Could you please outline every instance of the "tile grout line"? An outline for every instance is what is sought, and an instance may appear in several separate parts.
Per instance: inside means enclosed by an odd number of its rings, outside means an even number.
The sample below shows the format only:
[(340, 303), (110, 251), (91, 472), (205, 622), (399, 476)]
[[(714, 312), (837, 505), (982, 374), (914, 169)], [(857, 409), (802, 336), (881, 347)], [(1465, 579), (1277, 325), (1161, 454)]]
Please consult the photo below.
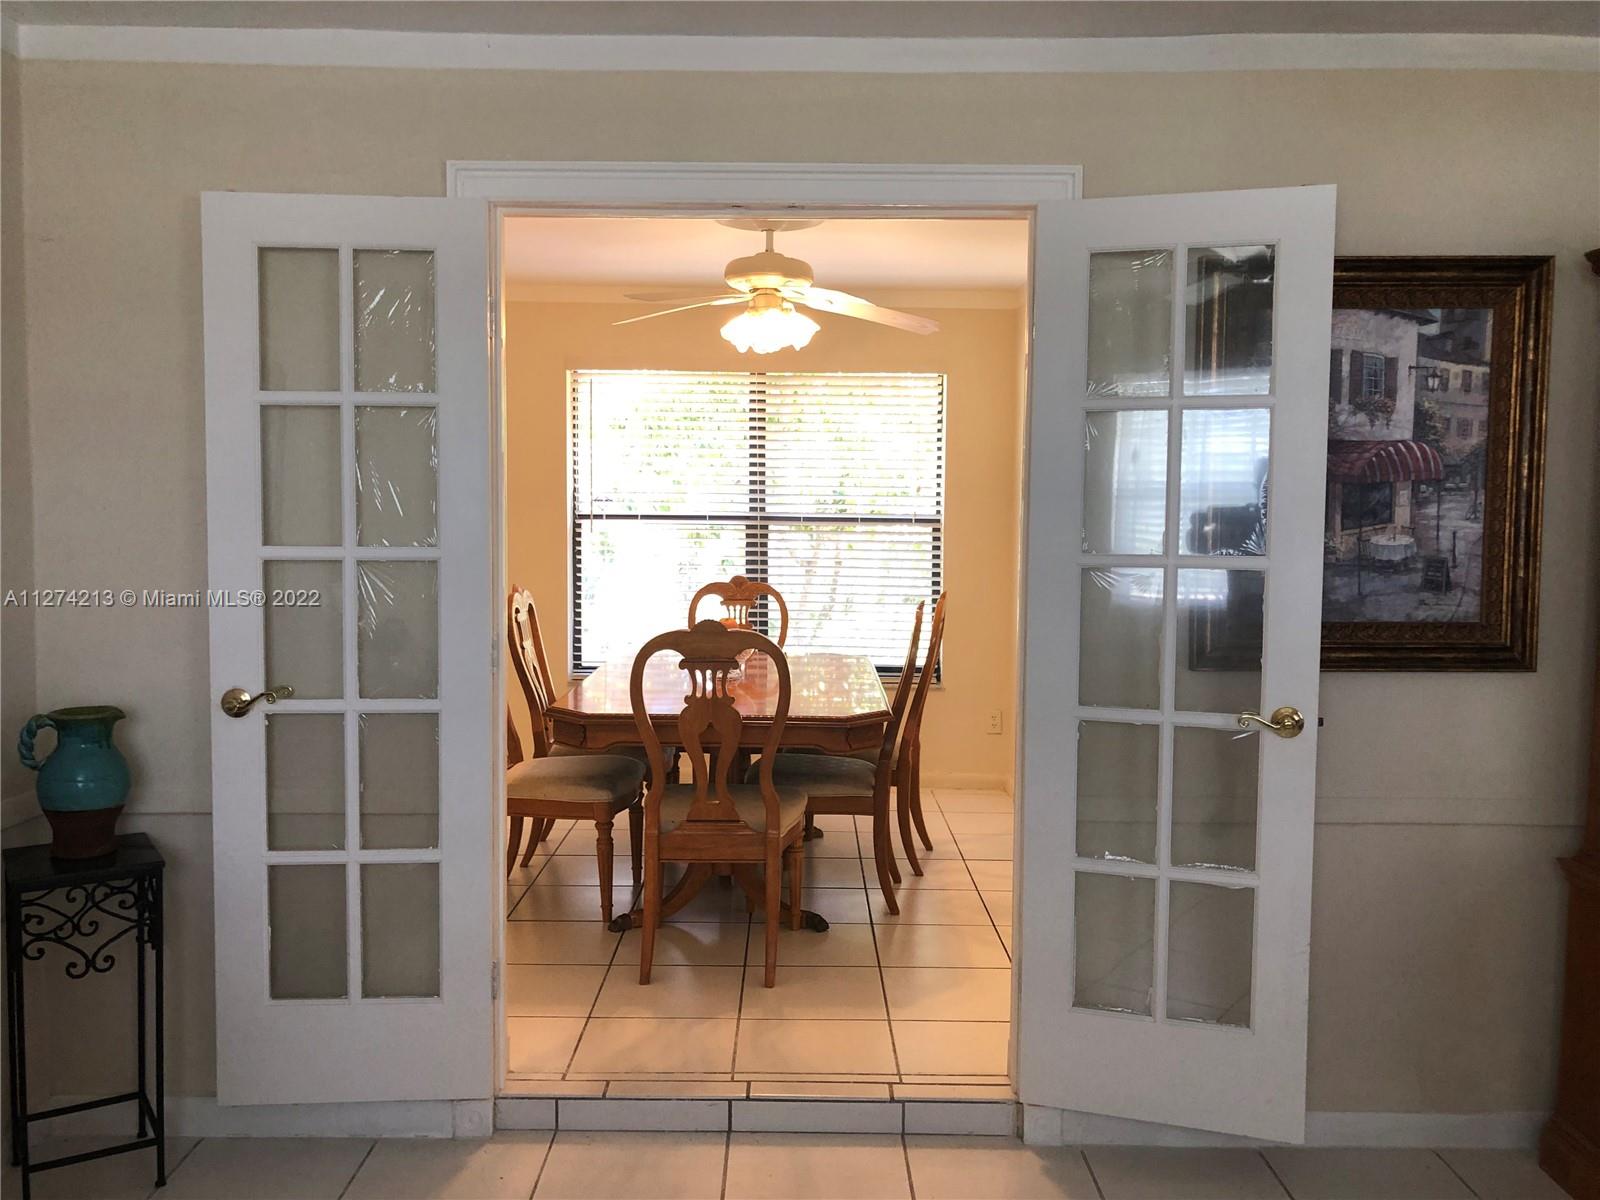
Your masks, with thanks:
[(720, 1200), (727, 1200), (727, 1181), (729, 1165), (729, 1159), (731, 1155), (731, 1105), (729, 1128), (724, 1131), (724, 1148), (719, 1195)]
[(1280, 1187), (1288, 1200), (1295, 1200), (1293, 1193), (1263, 1150), (1257, 1150), (1256, 1153)]
[[(972, 881), (991, 926), (1000, 942), (1008, 960), (1008, 966), (1014, 967), (1014, 958), (1010, 947), (1000, 930), (988, 903), (971, 870), (968, 859), (959, 839), (949, 825), (942, 808), (937, 799), (936, 790), (929, 789), (937, 811), (969, 877)], [(1015, 804), (1013, 799), (1011, 816), (1014, 841), (1015, 813)], [(1013, 884), (1013, 894), (1015, 881), (1015, 865), (1013, 860), (1012, 864)]]
[[(611, 955), (591, 1003), (589, 1011), (585, 1016), (583, 1026), (580, 1030), (579, 1038), (575, 1040), (573, 1048), (566, 1065), (561, 1072), (562, 1081), (567, 1080), (579, 1049), (587, 1033), (601, 994), (619, 955), (623, 935), (618, 936), (612, 950)], [(610, 1086), (609, 1080), (602, 1090), (602, 1097), (608, 1095)], [(559, 1100), (556, 1105), (559, 1123)]]
[(1431, 1152), (1462, 1184), (1472, 1196), (1481, 1200), (1481, 1195), (1471, 1184), (1454, 1166), (1443, 1154), (1441, 1149), (1435, 1147)]
[[(868, 925), (872, 936), (877, 973), (884, 1005), (885, 1021), (890, 1040), (896, 1085), (904, 1081), (904, 1074), (901, 1065), (892, 1013), (888, 1001), (886, 981), (877, 934), (877, 923), (874, 917), (870, 894), (865, 891), (865, 861), (860, 856), (860, 831), (853, 823), (853, 833), (856, 838), (859, 864), (863, 875), (863, 892), (867, 900)], [(904, 1109), (902, 1104), (902, 1138), (904, 1129)], [(890, 1086), (891, 1099), (895, 1096), (894, 1085)]]
[(916, 1190), (912, 1168), (909, 1156), (909, 1147), (907, 1143), (904, 1125), (904, 1106), (902, 1103), (902, 1128), (899, 1140), (905, 1165), (909, 1200), (916, 1200)]
[[(741, 956), (739, 990), (739, 995), (735, 1013), (734, 1041), (730, 1057), (729, 1082), (738, 1082), (732, 1078), (737, 1074), (737, 1059), (740, 1032), (742, 1028), (744, 999), (750, 970), (749, 959), (753, 926), (753, 917), (747, 916), (745, 924), (745, 940)], [(731, 1131), (732, 1112), (730, 1103), (730, 1117), (729, 1126)], [(747, 1099), (749, 1095), (748, 1083), (745, 1089)]]
[(372, 1139), (366, 1151), (358, 1164), (339, 1192), (337, 1200), (344, 1200), (354, 1182), (375, 1150), (379, 1139)]
[(1082, 1160), (1089, 1174), (1099, 1200), (1106, 1200), (1105, 1193), (1092, 1164), (1086, 1150), (1079, 1148), (1077, 1152)]
[(538, 1170), (535, 1174), (533, 1185), (527, 1200), (532, 1200), (537, 1193), (544, 1171), (547, 1167), (554, 1148), (554, 1142), (557, 1135), (557, 1130), (551, 1130)]

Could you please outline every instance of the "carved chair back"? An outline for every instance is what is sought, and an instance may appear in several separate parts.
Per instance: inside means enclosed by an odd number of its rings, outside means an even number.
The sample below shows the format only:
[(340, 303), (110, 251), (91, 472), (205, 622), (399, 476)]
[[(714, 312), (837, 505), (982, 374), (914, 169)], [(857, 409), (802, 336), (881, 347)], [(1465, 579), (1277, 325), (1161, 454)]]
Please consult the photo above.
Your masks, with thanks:
[(552, 748), (546, 713), (554, 698), (552, 682), (541, 638), (536, 610), (531, 593), (521, 588), (513, 588), (508, 599), (508, 639), (513, 667), (521, 685), (530, 715), (533, 740), (533, 758), (549, 757)]
[[(908, 763), (908, 757), (919, 745), (921, 724), (928, 694), (934, 677), (942, 647), (948, 592), (939, 595), (934, 610), (927, 653), (911, 697), (905, 720), (904, 735), (901, 740), (899, 758), (902, 768)], [(909, 675), (902, 679), (901, 688), (908, 686)], [(880, 761), (880, 771), (884, 767)]]
[[(730, 628), (719, 621), (707, 619), (689, 629), (668, 631), (646, 642), (634, 660), (630, 681), (631, 708), (649, 761), (649, 787), (645, 801), (646, 829), (659, 829), (660, 803), (667, 777), (665, 753), (646, 704), (643, 681), (647, 665), (658, 653), (676, 654), (688, 684), (684, 705), (677, 718), (676, 742), (691, 765), (694, 792), (686, 823), (742, 824), (730, 790), (740, 758), (743, 719), (730, 686), (743, 672), (771, 670), (775, 682), (772, 720), (761, 747), (760, 785), (766, 812), (766, 832), (778, 836), (778, 804), (772, 768), (791, 704), (791, 680), (787, 658), (774, 642), (753, 630)], [(757, 664), (753, 655), (765, 656), (769, 664)]]
[(689, 605), (688, 624), (691, 628), (697, 624), (697, 611), (701, 601), (708, 596), (716, 596), (721, 600), (725, 614), (722, 624), (733, 628), (753, 630), (752, 613), (764, 597), (769, 597), (775, 602), (779, 617), (777, 644), (780, 648), (785, 644), (789, 623), (789, 613), (783, 597), (771, 584), (737, 575), (725, 582), (718, 581), (705, 585), (696, 592)]
[(925, 601), (917, 605), (910, 639), (900, 678), (891, 707), (891, 717), (885, 728), (878, 756), (878, 784), (886, 785), (893, 767), (895, 747), (905, 721), (915, 687), (915, 673), (925, 609)]

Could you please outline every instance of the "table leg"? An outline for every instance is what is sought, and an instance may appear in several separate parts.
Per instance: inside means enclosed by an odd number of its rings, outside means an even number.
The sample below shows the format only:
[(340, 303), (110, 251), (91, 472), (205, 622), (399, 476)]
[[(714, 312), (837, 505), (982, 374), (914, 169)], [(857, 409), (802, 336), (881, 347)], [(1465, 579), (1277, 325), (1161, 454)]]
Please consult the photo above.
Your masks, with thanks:
[[(748, 864), (734, 864), (732, 868), (733, 876), (754, 904), (764, 911), (765, 899), (765, 884), (762, 871), (754, 863)], [(805, 928), (815, 932), (824, 932), (830, 927), (829, 922), (815, 911), (801, 909), (800, 924)], [(793, 923), (789, 903), (781, 903), (779, 918)]]
[[(691, 864), (683, 876), (662, 899), (661, 916), (662, 921), (682, 908), (697, 895), (714, 873), (714, 866), (710, 864)], [(611, 931), (620, 932), (644, 926), (644, 918), (642, 908), (636, 908), (615, 918), (608, 926)]]

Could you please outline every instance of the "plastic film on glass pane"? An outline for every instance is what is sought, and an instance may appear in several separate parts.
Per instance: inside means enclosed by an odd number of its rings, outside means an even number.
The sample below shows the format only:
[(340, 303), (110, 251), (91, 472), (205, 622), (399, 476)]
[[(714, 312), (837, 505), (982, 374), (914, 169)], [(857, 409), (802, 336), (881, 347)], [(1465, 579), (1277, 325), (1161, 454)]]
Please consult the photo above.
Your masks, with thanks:
[(1145, 709), (1159, 709), (1163, 618), (1164, 578), (1161, 569), (1084, 569), (1081, 579), (1079, 702), (1085, 705)]
[(353, 254), (355, 317), (355, 383), (356, 391), (430, 393), (435, 392), (435, 291), (433, 252), (413, 250), (356, 250)]
[(1260, 707), (1265, 573), (1251, 570), (1184, 569), (1177, 572), (1178, 605), (1175, 692), (1176, 707), (1181, 710), (1230, 714)]
[(1173, 251), (1161, 249), (1093, 253), (1090, 257), (1088, 321), (1088, 370), (1087, 389), (1089, 396), (1162, 397), (1170, 395), (1173, 275)]
[(1179, 512), (1179, 538), (1182, 552), (1195, 555), (1257, 556), (1267, 553), (1269, 500), (1270, 411), (1264, 408), (1242, 409), (1189, 409), (1182, 413)]
[(356, 566), (359, 597), (358, 679), (360, 696), (367, 698), (436, 698), (438, 691), (438, 563), (425, 561), (363, 561)]
[(1097, 554), (1158, 555), (1164, 550), (1167, 464), (1167, 415), (1166, 411), (1132, 410), (1128, 411), (1092, 411), (1085, 415), (1085, 456), (1083, 552)]
[(358, 406), (355, 411), (357, 470), (357, 518), (358, 544), (365, 546), (433, 546), (438, 544), (437, 505), (437, 407)]

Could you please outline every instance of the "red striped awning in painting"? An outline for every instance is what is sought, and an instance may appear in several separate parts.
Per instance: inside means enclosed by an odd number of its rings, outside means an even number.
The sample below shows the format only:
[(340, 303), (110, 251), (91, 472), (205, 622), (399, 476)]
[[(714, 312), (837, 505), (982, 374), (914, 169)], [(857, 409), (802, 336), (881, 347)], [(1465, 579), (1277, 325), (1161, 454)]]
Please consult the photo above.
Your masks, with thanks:
[(1383, 482), (1436, 481), (1444, 478), (1444, 464), (1438, 452), (1426, 443), (1412, 440), (1330, 441), (1328, 460), (1328, 478), (1343, 482)]

